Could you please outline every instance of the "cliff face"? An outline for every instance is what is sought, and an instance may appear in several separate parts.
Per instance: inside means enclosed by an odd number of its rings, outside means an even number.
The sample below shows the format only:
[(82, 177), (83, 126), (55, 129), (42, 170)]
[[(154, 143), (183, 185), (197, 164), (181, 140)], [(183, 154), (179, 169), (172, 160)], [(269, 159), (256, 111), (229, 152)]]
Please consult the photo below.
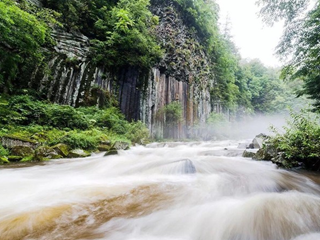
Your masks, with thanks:
[[(109, 101), (111, 96), (115, 96), (122, 111), (129, 120), (141, 120), (147, 124), (153, 137), (180, 138), (187, 137), (190, 133), (189, 129), (197, 123), (205, 120), (211, 111), (210, 96), (210, 90), (214, 84), (214, 77), (209, 68), (209, 61), (194, 33), (187, 26), (182, 19), (174, 3), (170, 1), (158, 3), (154, 0), (151, 11), (160, 18), (160, 22), (156, 30), (160, 42), (165, 51), (163, 59), (150, 70), (149, 77), (144, 77), (139, 70), (131, 67), (122, 70), (116, 74), (112, 74), (104, 69), (104, 67), (99, 67), (90, 61), (89, 55), (89, 39), (84, 35), (73, 33), (67, 33), (63, 31), (56, 31), (52, 34), (56, 40), (57, 45), (49, 63), (49, 70), (43, 77), (43, 69), (38, 69), (30, 83), (32, 87), (37, 89), (49, 99), (54, 102), (76, 106), (104, 103)], [(173, 102), (178, 102), (182, 108), (182, 120), (169, 124), (164, 107)]]

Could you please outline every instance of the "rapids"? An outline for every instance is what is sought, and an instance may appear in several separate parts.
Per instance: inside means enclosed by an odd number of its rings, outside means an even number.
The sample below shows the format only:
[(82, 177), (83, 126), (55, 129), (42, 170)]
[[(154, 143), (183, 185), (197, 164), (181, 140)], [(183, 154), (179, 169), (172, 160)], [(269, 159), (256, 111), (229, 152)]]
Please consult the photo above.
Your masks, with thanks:
[(260, 162), (240, 157), (243, 151), (237, 147), (238, 142), (226, 141), (200, 143), (154, 143), (145, 147), (139, 146), (127, 151), (122, 151), (119, 155), (104, 157), (100, 154), (84, 159), (68, 159), (51, 161), (44, 164), (18, 168), (0, 168), (0, 240), (84, 240), (88, 239), (107, 240), (316, 240), (320, 239), (320, 186), (308, 177), (300, 174), (279, 169), (269, 162)]

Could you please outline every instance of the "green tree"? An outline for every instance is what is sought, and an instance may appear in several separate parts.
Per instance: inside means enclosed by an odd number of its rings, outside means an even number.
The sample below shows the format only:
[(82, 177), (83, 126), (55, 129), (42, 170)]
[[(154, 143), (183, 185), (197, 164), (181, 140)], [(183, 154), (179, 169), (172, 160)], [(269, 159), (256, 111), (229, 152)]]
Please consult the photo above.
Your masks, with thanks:
[(49, 31), (46, 23), (34, 15), (23, 10), (18, 6), (23, 6), (23, 3), (18, 4), (12, 0), (1, 0), (0, 3), (0, 68), (0, 89), (2, 89), (6, 92), (13, 90), (18, 84), (14, 82), (19, 74), (28, 71), (38, 64), (42, 63), (43, 57), (41, 47), (45, 44), (49, 37)]
[(320, 76), (319, 72), (320, 56), (320, 47), (319, 43), (320, 35), (320, 5), (318, 0), (309, 12), (307, 10), (310, 5), (310, 1), (300, 0), (283, 2), (279, 0), (275, 1), (260, 0), (261, 11), (261, 15), (266, 22), (270, 24), (280, 20), (284, 20), (285, 26), (285, 31), (281, 41), (277, 49), (278, 54), (284, 58), (289, 56), (289, 60), (282, 71), (282, 78), (291, 80), (302, 79), (305, 83), (302, 90), (299, 93), (299, 95), (308, 95), (310, 98), (315, 100), (314, 106), (316, 110), (320, 111)]
[(113, 67), (134, 66), (142, 68), (148, 68), (162, 57), (162, 51), (156, 41), (155, 36), (152, 31), (154, 27), (158, 24), (158, 18), (152, 15), (148, 8), (150, 3), (149, 0), (137, 0), (133, 1), (125, 0), (120, 0), (117, 4), (108, 11), (104, 8), (99, 9), (103, 17), (98, 19), (95, 23), (95, 28), (98, 30), (97, 39), (93, 40), (94, 59), (99, 62), (103, 62), (109, 66)]

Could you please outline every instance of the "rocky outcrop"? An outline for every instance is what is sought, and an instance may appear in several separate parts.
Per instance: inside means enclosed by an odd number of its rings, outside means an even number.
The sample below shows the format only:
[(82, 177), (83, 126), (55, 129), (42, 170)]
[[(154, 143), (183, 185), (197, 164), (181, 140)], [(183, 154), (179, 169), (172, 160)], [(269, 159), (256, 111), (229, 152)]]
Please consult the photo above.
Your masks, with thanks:
[[(249, 146), (247, 150), (244, 151), (242, 156), (244, 157), (251, 158), (255, 160), (264, 161), (270, 161), (280, 167), (286, 168), (301, 167), (302, 163), (295, 161), (286, 159), (284, 153), (279, 151), (272, 143), (268, 142), (268, 136), (264, 134), (260, 134), (258, 135), (257, 135)], [(258, 149), (257, 151), (255, 150)], [(252, 152), (255, 151), (257, 152)]]
[[(50, 73), (43, 75), (44, 69), (37, 69), (32, 80), (29, 85), (53, 102), (75, 106), (90, 105), (104, 105), (111, 101), (111, 96), (117, 99), (121, 110), (128, 120), (141, 120), (147, 124), (153, 137), (178, 138), (185, 138), (190, 134), (189, 130), (195, 123), (204, 122), (212, 110), (210, 92), (215, 83), (213, 74), (209, 67), (211, 62), (203, 50), (201, 44), (196, 35), (187, 25), (173, 1), (153, 1), (151, 9), (154, 14), (159, 16), (160, 22), (156, 30), (159, 41), (165, 51), (163, 59), (150, 70), (149, 78), (142, 74), (139, 69), (128, 67), (117, 73), (112, 73), (103, 67), (95, 65), (89, 58), (90, 39), (79, 33), (68, 33), (60, 29), (53, 31), (52, 35), (57, 43), (49, 63)], [(174, 101), (179, 102), (182, 108), (184, 121), (168, 126), (166, 118), (161, 112), (164, 106)]]
[(14, 147), (19, 146), (29, 147), (33, 149), (35, 149), (38, 145), (38, 143), (32, 140), (19, 138), (15, 136), (3, 136), (1, 139), (1, 145), (6, 148), (10, 149)]
[(59, 144), (58, 144), (52, 147), (53, 150), (59, 155), (63, 157), (67, 157), (69, 153), (69, 147), (66, 145), (61, 143)]
[(46, 146), (42, 146), (37, 149), (36, 150), (35, 159), (38, 161), (44, 161), (50, 159), (58, 159), (63, 157), (57, 153), (53, 148)]
[(33, 148), (29, 146), (15, 146), (11, 148), (10, 153), (11, 155), (15, 156), (19, 156), (24, 157), (33, 156), (35, 152)]

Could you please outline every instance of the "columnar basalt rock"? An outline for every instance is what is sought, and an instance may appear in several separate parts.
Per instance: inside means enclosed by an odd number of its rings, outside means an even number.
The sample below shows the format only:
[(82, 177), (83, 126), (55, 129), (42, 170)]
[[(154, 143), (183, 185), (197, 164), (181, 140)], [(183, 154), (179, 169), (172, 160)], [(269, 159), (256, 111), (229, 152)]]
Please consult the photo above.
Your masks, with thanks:
[[(203, 50), (195, 33), (187, 27), (172, 1), (154, 1), (151, 9), (153, 13), (158, 16), (160, 21), (156, 31), (160, 43), (165, 52), (163, 59), (150, 70), (149, 78), (142, 74), (137, 68), (129, 67), (122, 69), (118, 72), (113, 74), (102, 66), (98, 66), (91, 62), (89, 55), (90, 39), (79, 33), (70, 33), (60, 30), (56, 30), (52, 34), (57, 43), (48, 67), (49, 72), (43, 76), (40, 69), (35, 73), (35, 77), (30, 84), (50, 100), (57, 103), (75, 106), (89, 105), (93, 103), (98, 105), (105, 96), (114, 96), (117, 100), (122, 111), (128, 120), (141, 120), (147, 124), (153, 137), (182, 138), (188, 137), (189, 129), (197, 122), (204, 122), (212, 110), (211, 106), (210, 91), (214, 84), (214, 76), (210, 68), (210, 61)], [(181, 103), (183, 120), (172, 126), (168, 127), (165, 116), (161, 116), (161, 108), (175, 101)], [(98, 94), (92, 89), (99, 89)]]

